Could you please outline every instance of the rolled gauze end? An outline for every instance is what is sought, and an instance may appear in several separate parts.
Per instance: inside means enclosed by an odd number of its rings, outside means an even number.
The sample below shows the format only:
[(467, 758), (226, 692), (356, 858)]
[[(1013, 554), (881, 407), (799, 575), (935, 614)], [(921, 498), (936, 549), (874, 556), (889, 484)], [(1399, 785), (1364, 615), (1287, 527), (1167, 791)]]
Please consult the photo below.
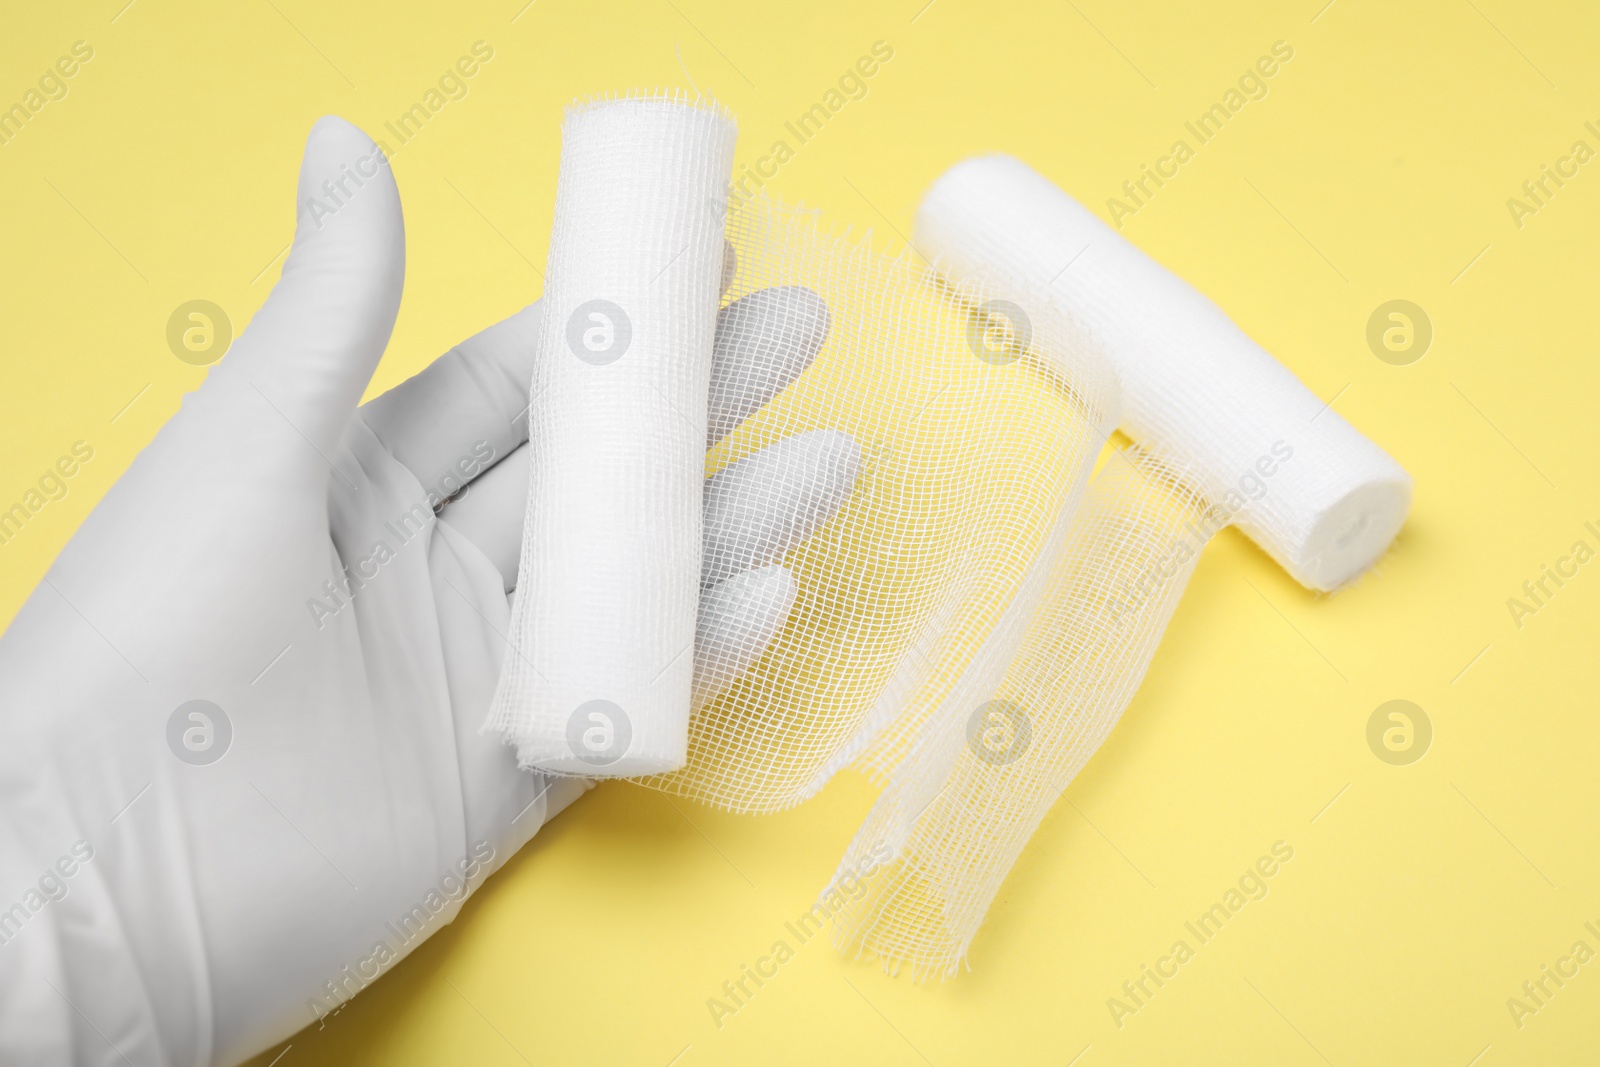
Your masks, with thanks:
[(653, 774), (679, 768), (686, 758), (700, 586), (707, 403), (724, 255), (723, 215), (737, 129), (724, 111), (664, 98), (624, 98), (574, 106), (566, 115), (538, 353), (530, 393), (530, 489), (512, 631), (488, 725), (516, 744), (521, 766), (588, 777)]
[(1402, 524), (1411, 498), (1411, 478), (1394, 460), (1334, 412), (1202, 294), (1151, 259), (1051, 182), (1015, 158), (997, 155), (970, 159), (952, 168), (931, 187), (918, 210), (915, 244), (958, 281), (966, 275), (1009, 277), (1053, 301), (1092, 335), (1116, 367), (1123, 385), (1123, 429), (1150, 452), (1181, 458), (1199, 467), (1208, 494), (1229, 517), (1303, 585), (1318, 590), (1332, 590), (1363, 573), (1383, 554)]

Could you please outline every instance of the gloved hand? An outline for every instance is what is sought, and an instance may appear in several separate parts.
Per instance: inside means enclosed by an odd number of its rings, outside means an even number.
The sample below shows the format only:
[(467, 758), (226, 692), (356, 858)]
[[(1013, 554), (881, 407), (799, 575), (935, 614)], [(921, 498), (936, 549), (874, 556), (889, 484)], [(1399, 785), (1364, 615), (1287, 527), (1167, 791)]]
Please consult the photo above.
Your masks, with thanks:
[[(463, 899), (586, 785), (517, 771), (513, 750), (480, 733), (503, 655), (526, 497), (525, 414), (537, 304), (461, 344), (415, 378), (357, 411), (357, 403), (388, 341), (401, 295), (405, 244), (397, 188), (376, 146), (353, 126), (329, 117), (312, 129), (300, 175), (295, 244), (273, 293), (243, 335), (83, 524), (0, 641), (0, 1063), (200, 1064), (237, 1062), (330, 1012), (454, 916)], [(771, 561), (825, 520), (849, 493), (858, 453), (848, 437), (793, 439), (722, 474), (707, 510), (708, 597), (701, 629), (748, 650), (752, 614), (718, 582)], [(827, 333), (827, 312), (808, 290), (757, 292), (725, 310), (711, 414), (714, 436), (726, 432), (807, 366)], [(742, 495), (740, 469), (764, 481), (766, 491)], [(329, 216), (327, 182), (343, 193)]]

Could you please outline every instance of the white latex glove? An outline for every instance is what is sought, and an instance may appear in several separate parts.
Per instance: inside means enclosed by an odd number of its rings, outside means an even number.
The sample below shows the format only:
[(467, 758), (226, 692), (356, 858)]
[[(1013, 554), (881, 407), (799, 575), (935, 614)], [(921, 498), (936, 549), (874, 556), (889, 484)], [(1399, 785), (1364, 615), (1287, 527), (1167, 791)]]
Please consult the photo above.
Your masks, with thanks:
[[(479, 733), (500, 669), (526, 496), (524, 409), (538, 305), (466, 341), (409, 382), (356, 412), (359, 399), (387, 344), (401, 295), (405, 248), (398, 190), (370, 139), (331, 117), (312, 129), (300, 175), (295, 244), (272, 295), (230, 352), (90, 515), (0, 641), (0, 1063), (232, 1064), (295, 1032), (355, 993), (455, 915), (461, 900), (586, 786), (517, 771), (513, 750)], [(858, 457), (853, 441), (827, 434), (784, 442), (787, 458), (750, 476), (795, 478), (782, 512), (750, 512), (735, 469), (708, 498), (707, 561), (767, 566), (847, 497)], [(827, 330), (826, 311), (809, 291), (779, 290), (746, 298), (723, 313), (743, 320), (741, 352), (720, 350), (711, 423), (725, 431), (749, 413), (753, 382), (769, 397), (808, 365)], [(737, 632), (740, 603), (725, 595), (710, 631)], [(347, 196), (332, 217), (309, 203), (342, 179)], [(361, 578), (353, 597), (333, 597), (347, 567)], [(434, 514), (430, 505), (477, 476), (469, 492)]]

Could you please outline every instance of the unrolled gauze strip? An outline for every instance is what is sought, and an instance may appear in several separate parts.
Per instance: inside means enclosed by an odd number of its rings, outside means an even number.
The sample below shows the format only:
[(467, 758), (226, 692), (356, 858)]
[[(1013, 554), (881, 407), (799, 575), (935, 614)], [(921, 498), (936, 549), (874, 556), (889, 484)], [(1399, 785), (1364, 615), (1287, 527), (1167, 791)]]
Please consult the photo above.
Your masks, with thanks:
[(1233, 521), (1303, 584), (1318, 591), (1334, 589), (1365, 571), (1383, 554), (1403, 522), (1411, 497), (1411, 478), (1395, 461), (1333, 411), (1199, 292), (1151, 259), (1044, 177), (1014, 158), (997, 155), (966, 160), (943, 175), (925, 196), (916, 221), (916, 245), (958, 278), (972, 272), (998, 270), (1040, 289), (1095, 336), (1118, 370), (1124, 390), (1124, 429), (1147, 450), (1197, 463), (1207, 493), (1233, 516)]
[(1018, 650), (992, 698), (931, 722), (905, 760), (893, 769), (887, 785), (847, 852), (828, 892), (841, 891), (847, 900), (835, 914), (837, 947), (878, 955), (890, 971), (908, 962), (915, 978), (955, 974), (1002, 883), (1047, 812), (1113, 728), (1139, 687), (1204, 545), (1226, 519), (1194, 490), (1185, 473), (1131, 448), (1109, 459), (1090, 490)]
[(516, 744), (522, 766), (591, 777), (650, 774), (676, 769), (685, 761), (701, 571), (703, 474), (713, 342), (724, 256), (723, 214), (736, 134), (735, 124), (723, 110), (662, 98), (622, 98), (574, 106), (566, 115), (538, 355), (530, 392), (530, 493), (510, 643), (488, 725)]

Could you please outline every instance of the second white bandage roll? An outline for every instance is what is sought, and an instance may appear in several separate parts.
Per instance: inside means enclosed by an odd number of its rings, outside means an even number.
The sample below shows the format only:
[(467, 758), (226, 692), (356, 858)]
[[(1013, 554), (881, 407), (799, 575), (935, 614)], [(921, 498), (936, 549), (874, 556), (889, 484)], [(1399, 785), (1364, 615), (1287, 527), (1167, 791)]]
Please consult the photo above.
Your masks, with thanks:
[(509, 646), (488, 725), (515, 743), (522, 766), (588, 777), (651, 774), (678, 768), (686, 758), (702, 549), (701, 525), (709, 382), (724, 255), (723, 218), (737, 127), (723, 110), (680, 100), (645, 97), (577, 104), (566, 115), (538, 355), (529, 396), (530, 494)]
[(1204, 295), (1146, 255), (1077, 201), (1019, 160), (998, 155), (969, 159), (948, 170), (925, 195), (916, 220), (916, 245), (956, 276), (994, 271), (1042, 292), (1094, 336), (1117, 369), (1123, 388), (1125, 430), (1148, 451), (1197, 466), (1207, 497), (1305, 586), (1327, 592), (1364, 573), (1386, 551), (1405, 518), (1411, 499), (1411, 479), (1398, 463), (1323, 402)]

